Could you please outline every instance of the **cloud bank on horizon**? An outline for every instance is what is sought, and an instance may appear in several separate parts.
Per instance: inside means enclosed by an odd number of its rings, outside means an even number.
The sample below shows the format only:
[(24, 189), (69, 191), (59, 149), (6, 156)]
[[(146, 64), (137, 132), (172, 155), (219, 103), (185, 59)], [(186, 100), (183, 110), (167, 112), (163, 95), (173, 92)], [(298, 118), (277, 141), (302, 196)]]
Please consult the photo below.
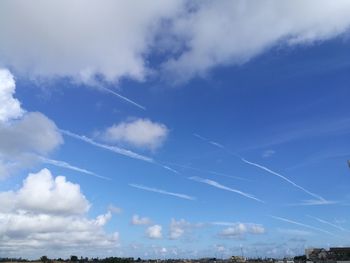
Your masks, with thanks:
[[(184, 82), (196, 76), (201, 76), (217, 66), (239, 64), (245, 63), (265, 51), (276, 46), (291, 46), (307, 44), (330, 39), (346, 33), (350, 24), (350, 3), (345, 0), (316, 0), (304, 1), (300, 0), (288, 1), (268, 0), (263, 3), (254, 0), (244, 1), (229, 1), (225, 0), (215, 1), (149, 1), (77, 1), (73, 3), (68, 0), (47, 2), (42, 0), (36, 2), (15, 0), (6, 0), (1, 2), (0, 17), (0, 33), (1, 37), (0, 54), (0, 65), (8, 67), (22, 74), (44, 78), (69, 77), (84, 83), (96, 84), (97, 78), (109, 82), (117, 82), (124, 78), (144, 81), (158, 71), (163, 79), (167, 74), (174, 82)], [(158, 65), (150, 65), (147, 61), (150, 55), (158, 53), (163, 57)]]

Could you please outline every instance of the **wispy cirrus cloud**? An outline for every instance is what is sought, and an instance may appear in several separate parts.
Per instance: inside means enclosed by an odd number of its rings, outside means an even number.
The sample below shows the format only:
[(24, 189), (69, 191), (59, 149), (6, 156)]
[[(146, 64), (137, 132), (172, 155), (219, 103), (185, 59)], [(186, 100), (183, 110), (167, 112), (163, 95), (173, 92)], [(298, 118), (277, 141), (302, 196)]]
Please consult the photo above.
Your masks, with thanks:
[(215, 181), (198, 177), (189, 177), (188, 179), (202, 183), (206, 184), (219, 189), (235, 193), (250, 199), (254, 200), (258, 202), (265, 203), (265, 202), (259, 199), (252, 195), (241, 191), (227, 186), (221, 184)]
[(284, 235), (299, 236), (308, 236), (312, 235), (312, 232), (298, 229), (282, 228), (277, 228), (277, 231), (280, 233)]
[(190, 200), (192, 201), (196, 199), (195, 197), (187, 195), (188, 194), (177, 193), (171, 192), (164, 190), (151, 187), (143, 186), (144, 185), (132, 184), (132, 182), (129, 186), (146, 191), (153, 192), (165, 195), (168, 195), (183, 199)]
[(269, 149), (271, 150), (266, 150), (262, 153), (262, 157), (265, 158), (269, 158), (275, 154), (276, 152), (277, 151), (273, 150)]

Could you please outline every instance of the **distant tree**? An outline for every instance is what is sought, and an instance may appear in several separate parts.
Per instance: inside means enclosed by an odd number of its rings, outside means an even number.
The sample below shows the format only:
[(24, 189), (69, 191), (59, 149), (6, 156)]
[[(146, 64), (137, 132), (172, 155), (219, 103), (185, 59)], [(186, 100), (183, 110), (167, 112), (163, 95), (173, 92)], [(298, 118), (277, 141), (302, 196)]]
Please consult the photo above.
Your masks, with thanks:
[(78, 260), (78, 257), (74, 255), (71, 255), (70, 260), (70, 261), (75, 262), (79, 261)]
[(40, 261), (44, 262), (45, 263), (49, 261), (48, 257), (44, 255), (45, 256), (40, 257)]

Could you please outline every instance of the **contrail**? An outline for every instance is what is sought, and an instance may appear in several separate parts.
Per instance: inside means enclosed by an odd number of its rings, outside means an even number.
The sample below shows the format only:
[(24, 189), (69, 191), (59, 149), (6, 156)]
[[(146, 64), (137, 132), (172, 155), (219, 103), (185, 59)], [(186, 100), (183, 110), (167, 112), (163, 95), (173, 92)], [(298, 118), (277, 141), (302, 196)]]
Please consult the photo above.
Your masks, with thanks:
[(332, 233), (328, 231), (312, 226), (298, 222), (285, 218), (276, 216), (269, 216), (275, 219), (289, 223), (300, 226), (314, 230), (319, 231), (333, 236), (337, 236)]
[(221, 184), (215, 181), (198, 177), (189, 177), (188, 179), (202, 183), (207, 184), (211, 186), (215, 187), (222, 190), (233, 192), (237, 194), (241, 195), (247, 198), (252, 199), (259, 202), (264, 203), (266, 203), (250, 194), (243, 192), (239, 190), (228, 187)]
[(183, 165), (174, 163), (169, 163), (167, 164), (172, 165), (180, 167), (185, 169), (189, 169), (195, 171), (201, 172), (203, 173), (207, 173), (224, 177), (240, 180), (244, 181), (248, 181), (251, 182), (251, 180), (241, 177), (229, 175), (228, 174), (215, 171), (209, 170), (205, 170), (197, 168), (190, 166)]
[(107, 180), (111, 180), (111, 178), (98, 175), (95, 173), (85, 169), (74, 166), (68, 163), (67, 162), (50, 159), (40, 156), (37, 157), (44, 163), (53, 165), (59, 167), (68, 169), (82, 173), (86, 174), (102, 179)]
[(178, 171), (166, 165), (164, 165), (160, 163), (158, 163), (159, 165), (165, 169), (177, 174), (180, 174)]
[(129, 186), (139, 189), (143, 190), (157, 193), (165, 195), (168, 195), (183, 199), (190, 200), (192, 201), (196, 199), (196, 198), (185, 194), (169, 192), (164, 190), (159, 189), (145, 186), (136, 184), (129, 184)]
[(225, 147), (221, 144), (217, 142), (211, 140), (196, 133), (193, 133), (193, 137), (194, 136), (200, 139), (213, 145), (213, 146), (220, 147), (218, 148), (224, 149)]
[(153, 158), (142, 155), (126, 149), (120, 147), (108, 145), (100, 143), (97, 142), (88, 137), (81, 135), (76, 134), (69, 131), (60, 129), (60, 132), (65, 135), (82, 141), (90, 144), (97, 147), (108, 150), (115, 153), (135, 159), (140, 160), (157, 165), (158, 165), (165, 169), (174, 173), (179, 174), (179, 172), (172, 168), (161, 163), (155, 161)]
[(308, 215), (308, 217), (312, 218), (324, 224), (326, 224), (338, 229), (338, 230), (345, 231), (349, 232), (349, 230), (347, 230), (340, 226), (334, 224), (328, 221), (312, 216)]
[(284, 180), (292, 185), (313, 197), (323, 202), (327, 202), (327, 200), (319, 195), (316, 194), (311, 192), (303, 187), (295, 183), (286, 177), (266, 167), (256, 163), (252, 162), (249, 161), (235, 153), (233, 153), (228, 150), (222, 145), (218, 143), (214, 142), (214, 143), (208, 139), (202, 136), (197, 134), (192, 134), (196, 137), (211, 144), (212, 145), (224, 150), (229, 154), (234, 156), (238, 158), (243, 162), (249, 165), (255, 166), (256, 167), (276, 176)]
[(313, 197), (318, 199), (322, 201), (326, 201), (324, 198), (316, 194), (309, 191), (303, 187), (295, 183), (286, 177), (274, 171), (273, 171), (266, 167), (256, 163), (252, 162), (249, 161), (243, 158), (240, 159), (245, 163), (259, 168), (271, 174), (275, 175), (289, 183), (295, 187), (303, 191)]
[(87, 136), (78, 135), (69, 131), (65, 130), (61, 130), (59, 131), (65, 135), (66, 135), (71, 137), (85, 142), (98, 147), (104, 149), (111, 151), (118, 154), (126, 156), (131, 158), (140, 160), (151, 163), (155, 163), (153, 159), (149, 157), (142, 155), (126, 149), (115, 146), (112, 146), (103, 144), (96, 142), (90, 138), (86, 137)]
[(120, 94), (110, 89), (103, 87), (99, 87), (102, 89), (122, 99), (143, 110), (145, 110), (147, 109), (143, 106), (131, 100), (124, 96), (123, 96)]

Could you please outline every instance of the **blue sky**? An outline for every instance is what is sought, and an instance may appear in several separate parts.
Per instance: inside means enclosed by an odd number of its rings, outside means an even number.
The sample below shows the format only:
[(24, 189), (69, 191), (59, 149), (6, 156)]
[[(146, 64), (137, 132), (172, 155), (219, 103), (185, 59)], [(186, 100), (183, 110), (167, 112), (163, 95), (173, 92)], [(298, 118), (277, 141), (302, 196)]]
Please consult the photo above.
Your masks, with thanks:
[[(350, 8), (348, 3), (339, 0), (331, 9), (325, 0), (315, 12), (311, 12), (309, 4), (287, 2), (297, 11), (286, 11), (275, 1), (270, 1), (271, 11), (254, 1), (231, 3), (225, 1), (196, 3), (192, 12), (188, 2), (170, 2), (140, 11), (139, 18), (129, 13), (136, 4), (91, 2), (88, 8), (99, 8), (109, 16), (108, 7), (126, 11), (126, 15), (114, 20), (103, 19), (94, 13), (82, 15), (75, 24), (73, 16), (82, 7), (74, 6), (67, 18), (74, 29), (64, 29), (64, 25), (49, 16), (54, 11), (43, 2), (30, 7), (28, 18), (14, 22), (10, 16), (2, 18), (10, 27), (0, 29), (5, 41), (0, 46), (0, 173), (0, 223), (0, 256), (18, 256), (34, 258), (46, 254), (51, 257), (67, 257), (72, 254), (91, 256), (130, 256), (146, 258), (191, 257), (226, 257), (243, 252), (248, 256), (280, 257), (301, 254), (306, 247), (349, 246), (350, 171), (346, 161), (350, 158), (349, 76), (350, 60), (347, 28), (350, 23), (341, 10)], [(103, 26), (110, 28), (110, 32), (122, 34), (129, 30), (125, 37), (103, 36), (91, 45), (83, 45), (89, 32), (98, 34)], [(4, 9), (18, 17), (27, 4), (4, 2)], [(33, 19), (41, 6), (48, 13)], [(222, 23), (226, 23), (233, 29), (220, 31)], [(59, 13), (68, 3), (56, 3)], [(228, 9), (219, 23), (218, 12)], [(48, 22), (48, 26), (43, 28), (34, 21)], [(97, 27), (87, 28), (80, 21), (88, 22)], [(32, 38), (23, 33), (25, 29), (32, 31)], [(285, 26), (269, 28), (275, 22)], [(323, 25), (323, 17), (330, 17), (328, 22)], [(121, 26), (123, 19), (132, 23)], [(12, 47), (15, 40), (24, 42)], [(144, 28), (145, 21), (152, 26)], [(63, 40), (72, 42), (68, 47)], [(266, 18), (270, 11), (273, 18)], [(233, 22), (243, 25), (242, 29)]]

